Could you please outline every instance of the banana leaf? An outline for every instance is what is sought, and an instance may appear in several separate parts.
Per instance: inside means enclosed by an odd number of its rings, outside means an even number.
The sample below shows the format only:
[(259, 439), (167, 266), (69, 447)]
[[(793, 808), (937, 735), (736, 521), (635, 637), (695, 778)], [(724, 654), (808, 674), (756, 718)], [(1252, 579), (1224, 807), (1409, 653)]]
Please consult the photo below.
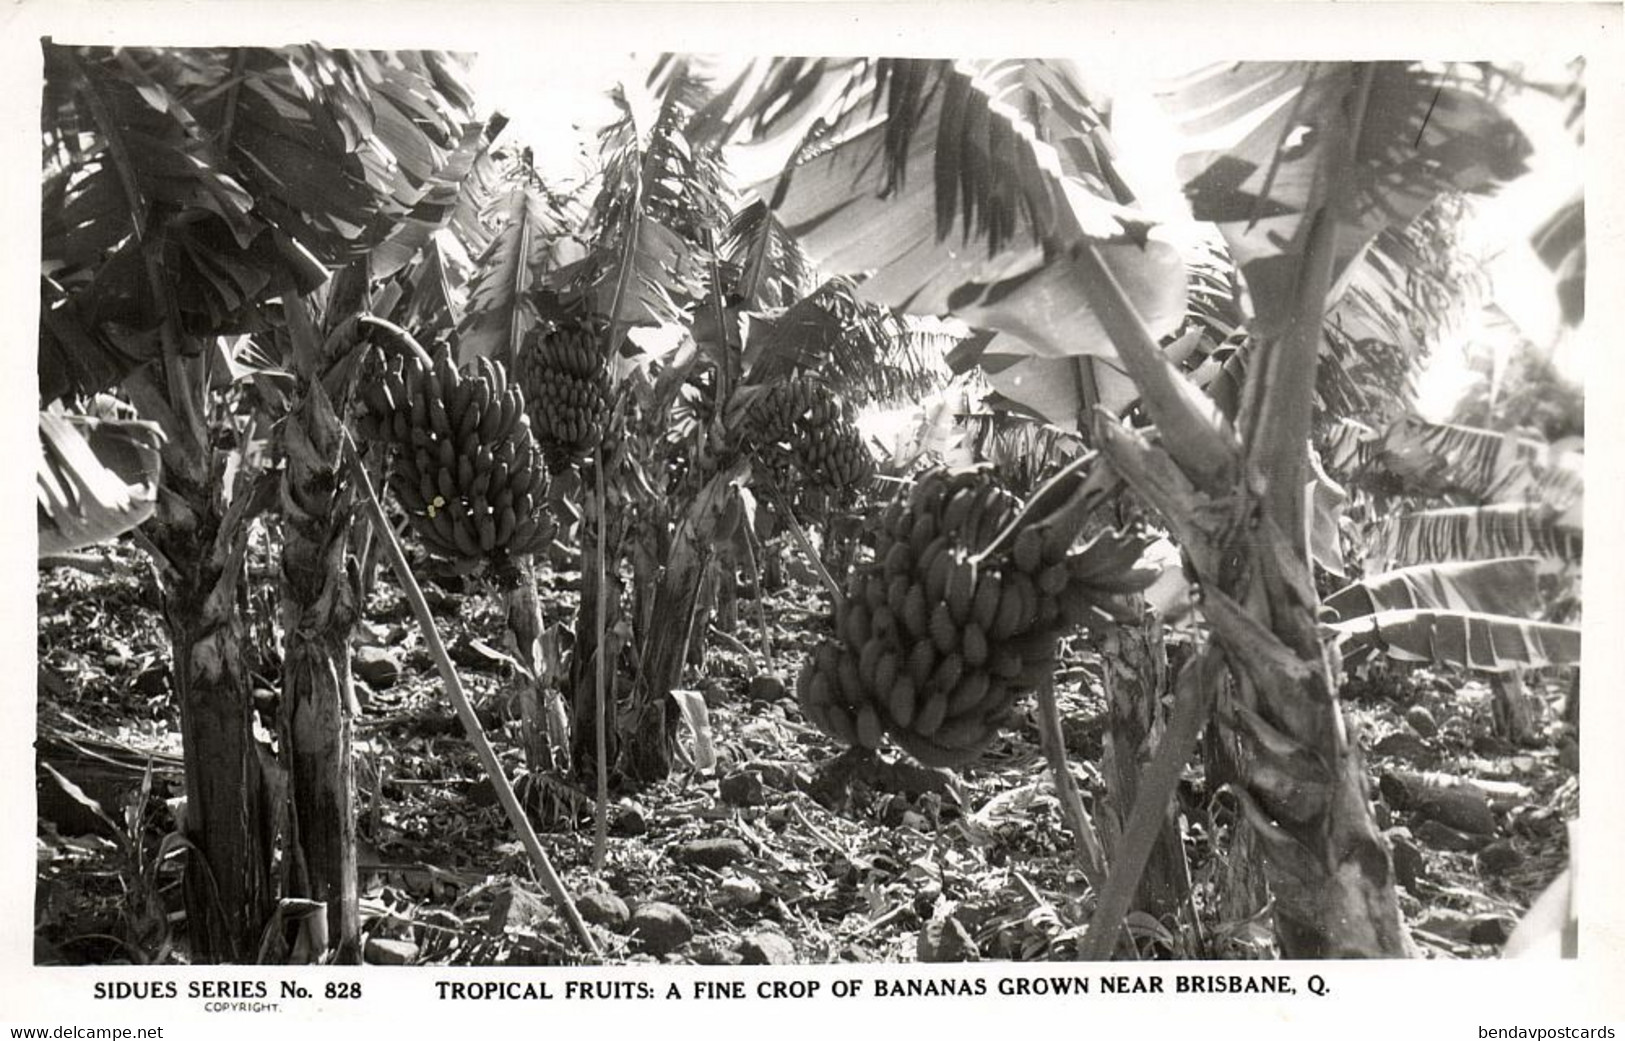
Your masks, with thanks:
[(1553, 447), (1538, 437), (1425, 420), (1416, 416), (1403, 416), (1379, 432), (1346, 420), (1328, 434), (1328, 455), (1335, 460), (1335, 471), (1365, 483), (1415, 496), (1466, 498), (1482, 504), (1545, 504), (1574, 518), (1576, 525), (1583, 508), (1584, 488), (1583, 453)]
[[(1345, 161), (1329, 151), (1356, 134), (1349, 177), (1353, 205), (1337, 215), (1333, 301), (1341, 297), (1357, 257), (1385, 227), (1408, 223), (1445, 191), (1481, 191), (1523, 173), (1530, 145), (1515, 125), (1495, 108), (1473, 68), (1456, 64), (1439, 69), (1392, 61), (1369, 64), (1300, 62), (1231, 62), (1209, 66), (1177, 81), (1163, 97), (1194, 149), (1180, 160), (1180, 174), (1196, 218), (1216, 223), (1246, 276), (1257, 317), (1256, 330), (1273, 334), (1285, 323), (1312, 217), (1324, 210), (1328, 165)], [(1362, 124), (1348, 126), (1348, 100), (1359, 90), (1367, 91)]]
[(1461, 611), (1517, 618), (1530, 618), (1540, 610), (1541, 602), (1537, 581), (1538, 560), (1533, 557), (1508, 557), (1489, 560), (1418, 565), (1376, 575), (1350, 585), (1330, 595), (1324, 602), (1342, 621), (1395, 610)]
[(131, 420), (102, 420), (66, 416), (57, 412), (39, 412), (40, 459), (37, 475), (37, 524), (40, 556), (70, 552), (114, 538), (144, 522), (155, 510), (160, 469), (159, 450), (163, 437), (156, 424)]
[(1552, 573), (1580, 565), (1583, 557), (1583, 531), (1545, 505), (1515, 504), (1442, 508), (1386, 516), (1379, 524), (1368, 551), (1365, 571), (1373, 574), (1412, 564), (1533, 556), (1541, 559), (1541, 572)]
[(1580, 664), (1582, 632), (1579, 628), (1464, 611), (1394, 610), (1331, 624), (1344, 660), (1352, 663), (1379, 652), (1396, 661), (1452, 666), (1489, 674), (1523, 669)]
[(1563, 321), (1571, 326), (1582, 324), (1585, 313), (1586, 235), (1584, 197), (1580, 194), (1563, 206), (1536, 230), (1531, 239), (1531, 246), (1539, 257), (1558, 277), (1557, 295)]
[(516, 184), (506, 193), (492, 200), (487, 216), (500, 227), (479, 259), (470, 286), (458, 342), (458, 361), (465, 362), (478, 357), (491, 357), (512, 366), (525, 335), (537, 322), (530, 301), (530, 292), (549, 273), (576, 258), (563, 252), (569, 248), (555, 212), (538, 192), (523, 184)]
[[(1053, 422), (1071, 428), (1079, 415), (1077, 356), (1116, 359), (1111, 340), (1083, 289), (1083, 267), (1064, 247), (1086, 241), (1091, 244), (1154, 336), (1175, 333), (1186, 310), (1183, 262), (1173, 245), (1157, 237), (1149, 218), (1119, 201), (1128, 193), (1110, 188), (1116, 176), (1090, 152), (1098, 143), (1082, 129), (1082, 101), (1071, 103), (1074, 127), (1055, 145), (1020, 113), (1060, 111), (1036, 99), (1064, 97), (1065, 76), (1044, 81), (1022, 68), (1044, 63), (881, 63), (891, 71), (882, 84), (863, 82), (856, 71), (826, 134), (776, 182), (757, 187), (822, 270), (858, 277), (866, 298), (916, 314), (953, 314), (971, 326), (1000, 332), (986, 360), (999, 391)], [(1132, 383), (1121, 379), (1096, 401), (1121, 409), (1136, 396)], [(958, 371), (982, 360), (978, 355), (953, 362)], [(1087, 366), (1107, 377), (1110, 365)]]

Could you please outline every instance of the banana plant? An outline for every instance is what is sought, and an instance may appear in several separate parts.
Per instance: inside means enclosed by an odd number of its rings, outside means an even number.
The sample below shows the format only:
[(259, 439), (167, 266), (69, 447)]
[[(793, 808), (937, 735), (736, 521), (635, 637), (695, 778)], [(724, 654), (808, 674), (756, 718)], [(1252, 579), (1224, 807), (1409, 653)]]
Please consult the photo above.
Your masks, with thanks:
[[(306, 917), (313, 949), (351, 960), (359, 955), (344, 693), (349, 683), (348, 636), (356, 608), (344, 557), (349, 525), (342, 489), (335, 486), (337, 414), (323, 384), (331, 348), (310, 324), (303, 297), (333, 294), (328, 275), (390, 241), (453, 165), (460, 143), (473, 140), (459, 58), (434, 52), (337, 52), (318, 47), (107, 50), (46, 44), (45, 135), (41, 364), (42, 397), (53, 401), (117, 385), (164, 434), (162, 483), (155, 514), (142, 530), (156, 567), (172, 640), (185, 750), (190, 848), (185, 890), (193, 960), (243, 962), (282, 950), (283, 937), (262, 935), (279, 897), (309, 897), (325, 902), (327, 914)], [(256, 742), (238, 599), (249, 521), (278, 499), (289, 512), (282, 581), (286, 649), (284, 709), (292, 772)], [(291, 389), (283, 413), (251, 419), (248, 428), (211, 426), (211, 402), (233, 375), (214, 339), (251, 333)], [(272, 422), (283, 471), (234, 465), (237, 443), (262, 436)], [(271, 873), (279, 845), (295, 834), (302, 871), (286, 889)]]
[[(1464, 69), (1429, 70), (1405, 65), (1240, 64), (1201, 70), (1178, 83), (1165, 100), (1186, 129), (1216, 146), (1182, 160), (1180, 172), (1197, 218), (1215, 224), (1247, 284), (1252, 359), (1234, 423), (1182, 378), (1160, 347), (1185, 313), (1186, 281), (1178, 253), (1133, 205), (1113, 163), (1099, 110), (1064, 70), (1050, 63), (801, 62), (792, 89), (764, 89), (757, 126), (802, 138), (790, 151), (799, 158), (764, 194), (814, 259), (834, 270), (876, 269), (863, 286), (873, 298), (931, 313), (949, 312), (998, 333), (983, 356), (1017, 353), (1023, 361), (990, 378), (1056, 421), (1090, 427), (1091, 438), (1171, 528), (1204, 586), (1203, 608), (1236, 683), (1215, 716), (1235, 752), (1234, 788), (1265, 850), (1281, 950), (1289, 956), (1408, 954), (1383, 844), (1369, 815), (1358, 754), (1346, 738), (1318, 630), (1303, 533), (1309, 423), (1325, 318), (1373, 236), (1426, 210), (1443, 191), (1478, 191), (1519, 172), (1527, 146)], [(1135, 398), (1156, 426), (1155, 441), (1116, 422), (1116, 414)], [(1078, 401), (1106, 410), (1080, 415)]]

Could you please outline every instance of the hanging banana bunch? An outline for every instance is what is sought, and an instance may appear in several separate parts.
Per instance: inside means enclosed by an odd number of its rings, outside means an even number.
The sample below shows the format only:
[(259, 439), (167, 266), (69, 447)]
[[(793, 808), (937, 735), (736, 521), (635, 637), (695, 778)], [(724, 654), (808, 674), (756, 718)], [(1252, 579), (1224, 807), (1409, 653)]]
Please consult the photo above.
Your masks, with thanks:
[(1076, 521), (1036, 520), (1008, 533), (1021, 505), (987, 470), (938, 470), (929, 472), (884, 510), (874, 537), (875, 559), (853, 570), (834, 624), (835, 635), (818, 646), (799, 678), (796, 692), (805, 713), (821, 730), (845, 744), (877, 749), (885, 733), (920, 762), (933, 766), (960, 766), (975, 760), (1012, 719), (1015, 701), (1054, 671), (1058, 639), (1081, 625), (1114, 624), (1128, 619), (1117, 597), (1143, 588), (1156, 573), (1133, 569), (1149, 539), (1137, 534), (1106, 532), (1075, 552)]
[(533, 432), (551, 471), (555, 473), (588, 457), (602, 441), (609, 416), (610, 378), (593, 324), (587, 323), (558, 327), (544, 333), (537, 331), (521, 353), (521, 370)]
[(803, 374), (768, 386), (748, 407), (743, 421), (742, 442), (754, 455), (755, 464), (762, 467), (794, 506), (804, 506), (817, 515), (852, 503), (874, 473), (875, 465), (857, 430), (835, 395), (822, 383)]
[(553, 523), (544, 508), (547, 477), (532, 437), (521, 389), (509, 385), (504, 367), (483, 356), (462, 372), (442, 352), (430, 366), (394, 355), (384, 361), (377, 378), (367, 381), (358, 392), (363, 409), (357, 424), (361, 433), (392, 448), (388, 485), (427, 549), (435, 555), (471, 568), (485, 561), (503, 565), (509, 558), (542, 550), (553, 539)]

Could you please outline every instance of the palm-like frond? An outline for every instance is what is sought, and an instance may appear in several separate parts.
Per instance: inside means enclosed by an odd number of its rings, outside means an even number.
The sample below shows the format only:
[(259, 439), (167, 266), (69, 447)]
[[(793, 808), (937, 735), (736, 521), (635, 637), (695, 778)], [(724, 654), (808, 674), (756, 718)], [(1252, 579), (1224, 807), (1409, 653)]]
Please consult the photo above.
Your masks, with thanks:
[[(781, 91), (763, 90), (757, 109), (787, 147), (797, 160), (774, 182), (757, 188), (823, 271), (865, 277), (860, 288), (865, 298), (916, 314), (954, 314), (970, 325), (1002, 332), (1003, 371), (1018, 367), (1028, 359), (1067, 359), (1084, 353), (1111, 359), (1114, 347), (1083, 290), (1084, 280), (1067, 251), (1085, 244), (1095, 250), (1157, 336), (1173, 333), (1184, 313), (1182, 266), (1173, 248), (1148, 236), (1150, 221), (1121, 202), (1131, 197), (1110, 165), (1099, 120), (1067, 68), (1043, 63), (882, 60), (877, 62), (786, 62), (781, 68), (799, 73), (778, 81)], [(1052, 378), (1024, 377), (1000, 389), (1012, 397), (1057, 384)], [(1078, 410), (1028, 402), (1058, 422), (1073, 422)]]
[(1012, 491), (1025, 498), (1068, 463), (1087, 450), (1078, 434), (1039, 420), (1015, 414), (1008, 410), (996, 409), (972, 412), (961, 417), (966, 433), (967, 446), (976, 461), (986, 463), (1005, 480)]
[(1579, 453), (1557, 451), (1540, 439), (1507, 432), (1432, 422), (1408, 415), (1388, 425), (1381, 433), (1347, 421), (1328, 430), (1326, 437), (1328, 467), (1354, 483), (1385, 494), (1504, 505), (1536, 504), (1578, 521), (1584, 494), (1583, 463)]
[(1522, 669), (1575, 665), (1581, 662), (1581, 630), (1576, 627), (1464, 611), (1394, 610), (1332, 624), (1343, 659), (1352, 665), (1377, 652), (1402, 662), (1427, 663), (1493, 674)]
[(485, 219), (497, 229), (479, 260), (470, 282), (465, 314), (459, 330), (458, 351), (459, 361), (488, 356), (512, 365), (526, 336), (537, 320), (531, 299), (532, 291), (561, 268), (575, 260), (572, 241), (565, 236), (566, 225), (548, 198), (523, 180), (511, 183), (507, 191), (492, 200)]
[[(1348, 203), (1337, 211), (1333, 279), (1341, 281), (1365, 246), (1386, 227), (1406, 225), (1445, 191), (1483, 191), (1521, 172), (1530, 147), (1516, 127), (1484, 98), (1484, 72), (1468, 65), (1429, 69), (1396, 61), (1371, 65), (1251, 62), (1208, 67), (1180, 81), (1164, 96), (1196, 149), (1182, 158), (1179, 169), (1196, 218), (1216, 223), (1246, 275), (1261, 331), (1272, 334), (1284, 323), (1312, 218), (1323, 211), (1329, 188), (1328, 163), (1342, 163), (1327, 151), (1353, 139), (1353, 165), (1345, 170)], [(1362, 123), (1351, 127), (1346, 102), (1357, 90), (1365, 93)]]
[(1583, 535), (1580, 529), (1562, 521), (1555, 511), (1538, 504), (1505, 504), (1443, 508), (1384, 516), (1372, 537), (1365, 568), (1367, 573), (1375, 574), (1400, 566), (1451, 561), (1480, 560), (1512, 556), (1533, 556), (1542, 560), (1542, 570), (1555, 571), (1580, 565), (1583, 558)]
[(948, 378), (942, 344), (950, 338), (936, 326), (926, 325), (859, 298), (857, 285), (837, 277), (775, 317), (765, 320), (746, 348), (746, 380), (755, 383), (770, 383), (796, 372), (818, 373), (853, 404), (884, 403), (913, 398), (939, 390)]
[(1537, 576), (1538, 561), (1532, 557), (1509, 557), (1475, 561), (1415, 565), (1367, 577), (1328, 596), (1324, 603), (1342, 621), (1388, 611), (1407, 610), (1462, 611), (1516, 618), (1535, 618), (1541, 607)]
[(611, 350), (616, 349), (628, 326), (677, 322), (684, 302), (701, 296), (708, 281), (713, 236), (726, 226), (730, 214), (725, 173), (715, 146), (690, 142), (684, 128), (709, 95), (706, 82), (679, 66), (656, 93), (625, 84), (611, 94), (622, 116), (600, 133), (603, 184), (593, 205), (588, 234), (593, 243), (590, 263), (584, 268), (595, 311), (611, 318)]
[(737, 273), (733, 282), (734, 292), (746, 307), (754, 309), (785, 307), (812, 291), (816, 274), (812, 263), (800, 245), (765, 204), (758, 200), (740, 210), (729, 223), (722, 245), (721, 260)]

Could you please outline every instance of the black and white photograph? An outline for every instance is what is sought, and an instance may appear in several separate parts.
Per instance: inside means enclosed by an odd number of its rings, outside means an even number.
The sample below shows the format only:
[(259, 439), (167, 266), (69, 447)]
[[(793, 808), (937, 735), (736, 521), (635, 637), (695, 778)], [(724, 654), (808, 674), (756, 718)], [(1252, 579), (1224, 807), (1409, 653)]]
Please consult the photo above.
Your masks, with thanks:
[[(837, 32), (807, 42), (754, 5), (750, 45), (633, 29), (634, 5), (578, 5), (559, 25), (628, 20), (627, 44), (517, 46), (548, 5), (468, 8), (481, 31), (434, 34), (460, 8), (423, 4), (410, 30), (369, 34), (366, 17), (247, 35), (213, 4), (217, 36), (157, 19), (26, 21), (25, 74), (7, 107), (41, 147), (13, 222), (36, 266), (8, 274), (17, 335), (37, 334), (36, 554), (16, 571), (33, 577), (34, 694), (15, 694), (8, 850), (33, 831), (32, 878), (7, 875), (7, 961), (58, 993), (53, 1021), (268, 1028), (324, 1009), (410, 1020), (501, 1004), (628, 1001), (657, 1029), (664, 1004), (804, 998), (811, 1017), (846, 994), (953, 1008), (1142, 994), (1191, 1003), (1349, 1001), (1351, 961), (1427, 962), (1404, 970), (1408, 994), (1438, 972), (1460, 1004), (1451, 1023), (1515, 1026), (1473, 1014), (1471, 972), (1606, 975), (1618, 955), (1618, 910), (1583, 883), (1608, 885), (1619, 823), (1581, 827), (1581, 740), (1616, 780), (1619, 583), (1608, 519), (1586, 582), (1586, 479), (1617, 485), (1618, 461), (1586, 467), (1586, 416), (1617, 435), (1598, 315), (1617, 317), (1617, 290), (1587, 291), (1587, 201), (1595, 250), (1617, 277), (1618, 224), (1599, 239), (1588, 86), (1617, 118), (1619, 12), (1598, 4), (1595, 36), (1572, 30), (1582, 4), (1549, 7), (1554, 38), (1403, 46), (1338, 57), (1335, 40), (1269, 36), (1270, 46), (1155, 46), (1120, 8), (1076, 6), (1077, 36), (1028, 39), (1023, 50)], [(1625, 1028), (1619, 997), (1588, 989), (1560, 1023), (1545, 1000), (1527, 1027)], [(952, 6), (955, 22), (999, 22), (998, 5)], [(1459, 6), (1459, 21), (1491, 23), (1499, 4)]]

